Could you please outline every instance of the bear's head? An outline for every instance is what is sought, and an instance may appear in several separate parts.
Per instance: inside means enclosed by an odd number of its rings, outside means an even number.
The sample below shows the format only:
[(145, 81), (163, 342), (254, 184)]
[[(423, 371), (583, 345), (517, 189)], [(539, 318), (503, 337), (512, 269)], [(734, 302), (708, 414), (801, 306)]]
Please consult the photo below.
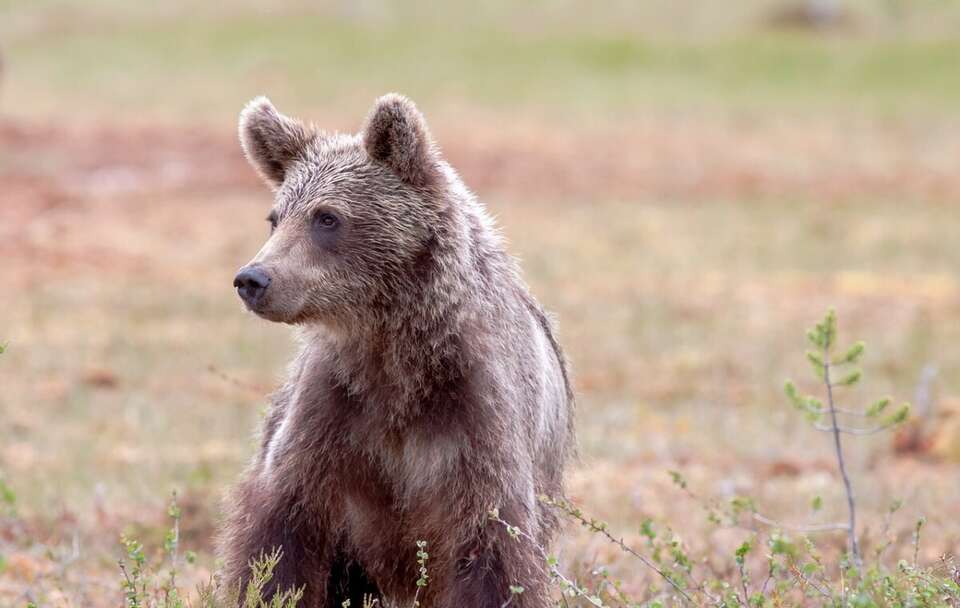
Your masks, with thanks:
[(385, 310), (396, 304), (396, 294), (406, 288), (429, 260), (448, 198), (444, 194), (456, 178), (440, 157), (423, 118), (413, 103), (401, 95), (391, 94), (378, 99), (359, 135), (329, 134), (279, 113), (267, 98), (255, 98), (241, 113), (239, 129), (242, 148), (256, 171), (275, 191), (274, 205), (268, 216), (272, 233), (258, 254), (236, 274), (234, 284), (248, 309), (268, 320), (287, 323), (323, 322), (335, 323), (371, 309)]

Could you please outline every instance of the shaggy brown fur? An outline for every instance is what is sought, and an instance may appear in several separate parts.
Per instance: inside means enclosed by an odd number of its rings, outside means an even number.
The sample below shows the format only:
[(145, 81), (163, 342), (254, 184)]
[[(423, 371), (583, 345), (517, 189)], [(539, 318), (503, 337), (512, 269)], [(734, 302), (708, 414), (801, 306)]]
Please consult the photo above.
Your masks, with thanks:
[(544, 559), (530, 543), (512, 538), (486, 515), (495, 506), (506, 519), (548, 545), (558, 523), (536, 496), (562, 494), (562, 470), (572, 448), (572, 399), (563, 357), (548, 320), (523, 283), (490, 218), (441, 157), (418, 110), (406, 98), (391, 94), (378, 100), (360, 135), (327, 134), (280, 115), (264, 97), (251, 102), (241, 115), (240, 138), (251, 163), (276, 191), (272, 236), (237, 279), (248, 308), (266, 319), (299, 325), (302, 348), (264, 423), (261, 449), (232, 496), (221, 541), (227, 583), (243, 584), (250, 560), (278, 546), (284, 553), (269, 590), (306, 585), (305, 606), (340, 606), (346, 598), (359, 607), (364, 593), (375, 593), (387, 603), (409, 605), (417, 586), (416, 540), (428, 541), (430, 583), (419, 596), (423, 607), (501, 607), (511, 596), (509, 585), (525, 587), (512, 606), (548, 606)]

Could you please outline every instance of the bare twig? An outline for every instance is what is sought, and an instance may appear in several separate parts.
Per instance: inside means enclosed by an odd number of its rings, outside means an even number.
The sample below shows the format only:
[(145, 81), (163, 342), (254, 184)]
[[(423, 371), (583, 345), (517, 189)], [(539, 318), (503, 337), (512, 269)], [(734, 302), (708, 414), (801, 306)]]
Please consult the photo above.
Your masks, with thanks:
[(918, 568), (921, 531), (926, 519), (921, 517), (915, 524), (914, 535), (914, 547), (913, 564), (914, 568)]
[(823, 588), (807, 576), (799, 569), (795, 565), (791, 564), (789, 566), (790, 571), (805, 584), (811, 587), (821, 594), (824, 597), (828, 599), (832, 599), (832, 594)]
[(617, 538), (611, 534), (607, 527), (593, 520), (587, 520), (579, 510), (571, 508), (566, 502), (544, 497), (543, 502), (549, 505), (560, 509), (593, 531), (598, 532), (619, 548), (637, 559), (665, 580), (688, 602), (693, 602), (689, 596), (672, 577), (662, 570), (647, 557), (639, 553), (624, 542), (622, 538)]
[(870, 418), (870, 416), (865, 412), (853, 410), (839, 407), (835, 408), (837, 413), (843, 415), (861, 418)]
[(848, 537), (851, 553), (858, 569), (862, 569), (862, 562), (856, 532), (856, 503), (854, 490), (847, 471), (841, 441), (841, 431), (838, 426), (837, 413), (830, 376), (831, 363), (830, 358), (831, 337), (828, 332), (824, 341), (823, 352), (823, 364), (824, 381), (826, 388), (835, 450), (839, 471), (841, 475), (846, 494), (849, 514)]
[(744, 606), (750, 606), (749, 596), (749, 592), (747, 586), (747, 576), (744, 562), (741, 560), (738, 564), (739, 569), (741, 586), (743, 594), (743, 598)]
[(753, 511), (752, 515), (755, 520), (766, 525), (801, 532), (805, 532), (809, 533), (826, 531), (847, 530), (849, 525), (845, 523), (812, 524), (808, 525), (795, 525), (783, 523), (766, 517)]
[(768, 573), (761, 587), (760, 594), (762, 597), (766, 597), (766, 591), (770, 582), (773, 578), (774, 572), (772, 562), (768, 568)]
[(897, 425), (897, 421), (865, 429), (831, 424), (831, 425), (814, 424), (814, 428), (819, 431), (830, 433), (838, 433), (862, 436), (876, 434)]
[(875, 556), (875, 561), (878, 568), (881, 564), (883, 555), (894, 541), (890, 536), (890, 531), (894, 514), (899, 510), (901, 503), (898, 501), (892, 504), (885, 514), (883, 528), (881, 534), (885, 541), (881, 546), (877, 548)]
[(923, 367), (915, 392), (915, 397), (914, 401), (917, 415), (922, 419), (929, 418), (933, 413), (935, 404), (933, 384), (938, 374), (938, 368), (934, 363), (929, 363)]
[(529, 542), (538, 552), (547, 564), (549, 573), (556, 578), (561, 580), (566, 587), (572, 590), (579, 596), (584, 598), (593, 605), (602, 606), (602, 602), (598, 604), (590, 594), (584, 589), (568, 578), (553, 564), (545, 550), (529, 533), (501, 519), (497, 510), (493, 510), (488, 514), (491, 520), (504, 526), (511, 536), (521, 537)]

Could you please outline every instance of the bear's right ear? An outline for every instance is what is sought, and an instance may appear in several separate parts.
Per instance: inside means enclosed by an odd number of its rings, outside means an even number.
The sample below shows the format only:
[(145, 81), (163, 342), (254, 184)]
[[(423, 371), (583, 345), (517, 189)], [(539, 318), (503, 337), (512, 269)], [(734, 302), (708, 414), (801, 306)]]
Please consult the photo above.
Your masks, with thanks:
[(265, 181), (274, 189), (282, 184), (291, 163), (299, 158), (308, 144), (315, 138), (315, 132), (300, 122), (280, 114), (266, 97), (261, 96), (250, 101), (240, 114), (239, 123), (239, 133), (241, 145), (249, 161)]

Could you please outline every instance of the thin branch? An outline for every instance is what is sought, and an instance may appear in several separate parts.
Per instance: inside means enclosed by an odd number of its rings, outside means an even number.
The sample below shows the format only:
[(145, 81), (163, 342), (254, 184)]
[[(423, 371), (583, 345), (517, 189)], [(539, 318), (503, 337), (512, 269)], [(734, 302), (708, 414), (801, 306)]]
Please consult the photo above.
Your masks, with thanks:
[(794, 565), (790, 564), (789, 568), (792, 573), (804, 583), (819, 592), (823, 596), (828, 599), (832, 599), (832, 595), (808, 577)]
[(637, 552), (624, 542), (622, 538), (619, 539), (610, 534), (606, 529), (596, 530), (622, 550), (636, 558), (649, 568), (653, 570), (658, 574), (672, 586), (688, 601), (693, 601), (685, 592), (670, 576), (660, 569), (648, 558)]
[(814, 425), (815, 430), (830, 433), (839, 433), (862, 436), (875, 434), (888, 429), (896, 425), (896, 423), (889, 423), (882, 425), (866, 429), (836, 425), (830, 425), (830, 426), (818, 424)]
[(833, 389), (830, 379), (830, 340), (828, 336), (824, 343), (823, 351), (824, 355), (824, 382), (826, 386), (829, 409), (833, 431), (834, 445), (839, 469), (845, 489), (847, 498), (849, 517), (848, 538), (852, 555), (858, 569), (862, 569), (862, 562), (856, 532), (856, 506), (854, 490), (847, 471), (841, 441), (841, 432), (838, 426), (836, 406), (833, 395)]
[(762, 597), (766, 597), (766, 591), (768, 587), (769, 582), (773, 579), (773, 569), (772, 564), (768, 569), (768, 574), (761, 587), (760, 594)]
[(810, 533), (817, 532), (843, 530), (849, 530), (849, 525), (845, 523), (833, 523), (821, 524), (799, 525), (786, 524), (766, 517), (753, 511), (752, 515), (755, 520), (766, 525), (800, 532), (808, 532)]
[(749, 592), (747, 586), (747, 576), (744, 563), (743, 563), (742, 559), (738, 565), (739, 567), (741, 587), (743, 592), (744, 602), (744, 606), (749, 606), (750, 603), (749, 598)]
[(853, 410), (837, 407), (835, 411), (839, 414), (856, 417), (863, 418), (868, 418), (872, 417), (865, 412)]
[(840, 582), (841, 602), (841, 606), (847, 606), (846, 597), (846, 590), (845, 573), (845, 569), (841, 567), (839, 570), (840, 578), (841, 578)]
[(530, 542), (533, 547), (540, 553), (542, 558), (548, 565), (548, 569), (551, 575), (561, 580), (567, 588), (571, 589), (579, 596), (583, 597), (592, 604), (596, 605), (589, 593), (567, 577), (555, 566), (550, 563), (549, 557), (541, 545), (527, 532), (501, 519), (494, 510), (488, 515), (491, 520), (504, 526), (511, 535), (519, 536)]
[(890, 536), (890, 531), (894, 514), (899, 508), (899, 506), (895, 506), (888, 509), (884, 517), (884, 522), (881, 534), (885, 541), (876, 551), (875, 556), (875, 560), (877, 567), (881, 566), (883, 555), (889, 547), (893, 544), (894, 540)]
[(925, 522), (923, 517), (916, 522), (914, 533), (914, 544), (913, 565), (916, 570), (918, 566), (920, 545), (921, 533), (922, 528)]
[(646, 566), (655, 572), (677, 590), (689, 603), (693, 601), (686, 592), (680, 587), (676, 581), (645, 556), (639, 553), (624, 542), (622, 538), (617, 538), (613, 536), (605, 526), (598, 525), (595, 521), (586, 519), (582, 514), (550, 498), (548, 504), (551, 506), (560, 508), (570, 516), (574, 518), (595, 532), (599, 532), (611, 542), (625, 552), (633, 556)]
[(929, 363), (922, 369), (920, 378), (916, 387), (914, 402), (916, 406), (917, 415), (922, 419), (926, 419), (930, 418), (933, 412), (935, 404), (933, 385), (939, 372), (938, 368), (935, 364)]

